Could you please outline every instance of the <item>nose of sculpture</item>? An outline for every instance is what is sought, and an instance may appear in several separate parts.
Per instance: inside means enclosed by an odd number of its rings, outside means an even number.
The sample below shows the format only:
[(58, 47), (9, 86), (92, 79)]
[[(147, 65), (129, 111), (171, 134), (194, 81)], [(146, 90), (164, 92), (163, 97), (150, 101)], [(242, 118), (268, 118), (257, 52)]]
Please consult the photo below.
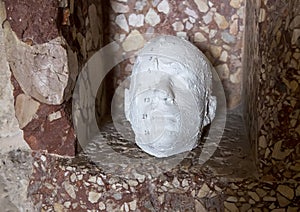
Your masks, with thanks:
[(209, 63), (203, 54), (194, 46), (189, 42), (173, 36), (161, 36), (150, 41), (139, 53), (135, 62), (131, 78), (130, 89), (125, 92), (125, 109), (126, 117), (130, 123), (135, 134), (135, 141), (138, 146), (146, 152), (157, 157), (165, 157), (169, 156), (190, 150), (196, 146), (197, 140), (203, 127), (211, 122), (214, 116), (216, 103), (216, 99), (211, 96), (212, 76)]

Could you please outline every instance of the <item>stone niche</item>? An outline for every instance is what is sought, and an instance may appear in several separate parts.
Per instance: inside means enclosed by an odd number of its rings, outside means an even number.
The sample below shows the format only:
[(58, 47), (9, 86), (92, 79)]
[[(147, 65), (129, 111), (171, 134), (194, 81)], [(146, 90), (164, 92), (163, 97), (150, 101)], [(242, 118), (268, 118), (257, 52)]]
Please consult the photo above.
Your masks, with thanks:
[[(22, 129), (26, 141), (34, 152), (14, 152), (0, 157), (7, 165), (0, 165), (0, 190), (2, 186), (2, 176), (7, 173), (7, 182), (19, 186), (26, 170), (27, 184), (22, 187), (28, 196), (38, 211), (201, 211), (299, 211), (300, 199), (299, 173), (300, 169), (300, 114), (299, 110), (300, 78), (299, 64), (300, 54), (299, 38), (300, 34), (300, 0), (249, 1), (241, 0), (129, 0), (39, 0), (2, 0), (0, 6), (1, 27), (0, 32), (1, 57), (0, 62), (4, 64), (0, 71), (0, 103), (9, 109), (0, 111), (0, 137), (11, 136)], [(225, 91), (228, 113), (225, 131), (214, 155), (204, 165), (197, 158), (202, 151), (201, 145), (170, 169), (158, 170), (156, 165), (164, 162), (152, 158), (118, 134), (111, 123), (107, 124), (105, 114), (110, 112), (110, 101), (115, 90), (131, 73), (135, 58), (130, 58), (118, 64), (99, 87), (95, 102), (98, 125), (103, 131), (101, 138), (111, 145), (118, 157), (109, 156), (100, 161), (87, 159), (85, 154), (76, 154), (80, 151), (72, 120), (72, 96), (77, 78), (86, 62), (103, 46), (113, 41), (125, 52), (131, 52), (143, 46), (147, 40), (145, 34), (171, 34), (187, 39), (201, 50), (212, 63), (221, 79)], [(101, 143), (91, 143), (88, 149), (96, 159), (104, 155)], [(20, 178), (16, 182), (9, 176), (18, 171)], [(15, 198), (24, 193), (16, 192), (11, 195)]]
[[(7, 93), (3, 98), (4, 103), (12, 101), (8, 93), (13, 89), (15, 111), (3, 111), (5, 124), (15, 113), (20, 127), (23, 131), (25, 140), (33, 150), (44, 150), (50, 153), (67, 156), (74, 156), (79, 149), (72, 121), (71, 97), (78, 74), (88, 59), (104, 45), (114, 41), (126, 52), (138, 49), (146, 42), (145, 34), (167, 34), (179, 36), (189, 40), (202, 51), (213, 64), (221, 79), (225, 92), (228, 110), (240, 107), (245, 108), (244, 116), (249, 134), (252, 149), (258, 162), (265, 161), (261, 171), (269, 170), (267, 166), (275, 163), (266, 159), (269, 155), (280, 168), (284, 160), (297, 160), (299, 146), (297, 142), (299, 134), (297, 91), (299, 87), (298, 75), (299, 43), (299, 15), (289, 15), (287, 20), (280, 16), (272, 16), (265, 12), (275, 10), (266, 2), (247, 5), (250, 17), (244, 22), (245, 1), (232, 1), (228, 4), (220, 3), (216, 1), (149, 1), (133, 1), (129, 3), (122, 1), (78, 1), (54, 0), (45, 2), (4, 0), (1, 4), (2, 36), (2, 46), (11, 74), (7, 72), (0, 76), (6, 81), (10, 78), (11, 84), (1, 85), (2, 94)], [(99, 127), (103, 122), (105, 114), (110, 112), (110, 101), (114, 91), (130, 73), (135, 59), (130, 58), (117, 65), (99, 88), (96, 103), (96, 111)], [(294, 2), (283, 4), (283, 14), (291, 10), (296, 14), (299, 10)], [(268, 39), (274, 27), (276, 39), (266, 45), (262, 42)], [(275, 96), (285, 92), (288, 94), (275, 105)], [(275, 70), (275, 57), (282, 62), (279, 64), (282, 75)], [(291, 170), (286, 175), (293, 174), (299, 165), (292, 161)], [(17, 129), (15, 120), (6, 125), (12, 129)], [(285, 45), (284, 51), (276, 51), (272, 56), (270, 48), (282, 49)], [(2, 136), (8, 136), (7, 128), (1, 127)], [(261, 40), (251, 34), (252, 31), (259, 31)], [(250, 74), (242, 74), (242, 66), (247, 70)], [(266, 133), (277, 128), (278, 134)], [(271, 23), (271, 28), (262, 28)], [(246, 22), (245, 38), (243, 37), (245, 25)], [(272, 113), (266, 108), (273, 108)], [(272, 73), (269, 79), (267, 73)], [(287, 43), (282, 43), (284, 38)], [(270, 178), (275, 177), (270, 173)], [(252, 57), (254, 64), (250, 62)], [(282, 125), (286, 126), (283, 131)]]
[[(78, 74), (88, 59), (103, 46), (115, 40), (125, 52), (129, 52), (146, 43), (145, 34), (164, 34), (175, 35), (187, 39), (200, 49), (212, 63), (222, 80), (229, 110), (237, 107), (241, 104), (242, 74), (242, 61), (241, 63), (243, 33), (244, 5), (243, 1), (232, 1), (229, 5), (217, 2), (195, 1), (191, 0), (184, 2), (178, 1), (133, 1), (129, 3), (114, 1), (76, 1), (60, 0), (42, 1), (38, 4), (34, 1), (13, 1), (4, 0), (5, 13), (3, 13), (6, 51), (7, 57), (12, 74), (11, 81), (14, 88), (14, 93), (16, 116), (24, 133), (24, 138), (33, 150), (45, 150), (49, 153), (72, 156), (81, 148), (77, 144), (72, 119), (72, 93)], [(130, 75), (134, 59), (128, 59), (117, 65), (100, 86), (96, 100), (98, 125), (101, 126), (106, 114), (110, 113), (110, 103), (114, 91), (126, 77)], [(135, 35), (139, 40), (132, 40)]]

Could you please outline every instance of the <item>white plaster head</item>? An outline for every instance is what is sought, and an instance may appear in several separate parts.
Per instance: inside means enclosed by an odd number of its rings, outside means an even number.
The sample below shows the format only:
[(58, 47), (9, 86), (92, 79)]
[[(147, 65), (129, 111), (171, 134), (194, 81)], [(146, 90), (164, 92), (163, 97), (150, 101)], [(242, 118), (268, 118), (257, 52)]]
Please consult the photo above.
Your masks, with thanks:
[(189, 42), (183, 39), (173, 36), (160, 36), (149, 41), (142, 50), (138, 53), (136, 61), (134, 65), (131, 77), (130, 88), (125, 91), (125, 97), (124, 101), (126, 117), (130, 123), (135, 134), (135, 142), (140, 148), (149, 154), (158, 157), (166, 157), (191, 150), (196, 147), (202, 131), (203, 127), (209, 124), (215, 116), (216, 104), (216, 99), (212, 94), (212, 80), (211, 65), (204, 55), (193, 45)]

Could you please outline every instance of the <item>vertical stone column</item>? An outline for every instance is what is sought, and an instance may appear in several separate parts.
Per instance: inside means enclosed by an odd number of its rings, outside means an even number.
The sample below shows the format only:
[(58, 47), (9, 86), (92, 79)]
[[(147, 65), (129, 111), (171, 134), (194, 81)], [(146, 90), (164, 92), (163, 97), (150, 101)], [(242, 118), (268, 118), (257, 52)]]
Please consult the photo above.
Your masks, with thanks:
[[(7, 16), (5, 22), (3, 19), (4, 40), (7, 58), (12, 75), (11, 79), (14, 90), (15, 107), (16, 115), (20, 127), (23, 131), (25, 140), (33, 150), (43, 150), (50, 153), (66, 156), (74, 156), (76, 149), (76, 138), (72, 122), (72, 116), (71, 99), (72, 93), (80, 67), (102, 46), (102, 25), (101, 18), (102, 10), (101, 3), (92, 1), (74, 1), (42, 0), (38, 4), (32, 0), (3, 0)], [(99, 93), (104, 93), (102, 88)], [(104, 100), (100, 97), (100, 101)], [(105, 104), (101, 101), (101, 105)]]
[(34, 150), (43, 150), (49, 153), (68, 156), (75, 156), (76, 139), (73, 128), (71, 118), (71, 105), (69, 102), (78, 71), (77, 56), (67, 44), (64, 38), (59, 35), (58, 23), (61, 22), (58, 15), (59, 7), (57, 0), (52, 1), (43, 1), (38, 4), (33, 1), (4, 1), (7, 15), (7, 19), (3, 22), (4, 34), (4, 38), (6, 53), (12, 75), (11, 79), (14, 89), (15, 107), (16, 115), (20, 127), (24, 133), (24, 138), (29, 145)]
[[(14, 104), (13, 89), (12, 85), (10, 81), (11, 75), (8, 64), (5, 49), (5, 41), (4, 43), (5, 38), (3, 29), (0, 26), (0, 83), (0, 103), (1, 107), (0, 112), (0, 144), (1, 148), (0, 152), (8, 151), (14, 148), (22, 147), (26, 147), (24, 140), (22, 138), (22, 132), (19, 127), (17, 120), (15, 117)], [(0, 0), (0, 23), (2, 23), (6, 18), (4, 3)]]

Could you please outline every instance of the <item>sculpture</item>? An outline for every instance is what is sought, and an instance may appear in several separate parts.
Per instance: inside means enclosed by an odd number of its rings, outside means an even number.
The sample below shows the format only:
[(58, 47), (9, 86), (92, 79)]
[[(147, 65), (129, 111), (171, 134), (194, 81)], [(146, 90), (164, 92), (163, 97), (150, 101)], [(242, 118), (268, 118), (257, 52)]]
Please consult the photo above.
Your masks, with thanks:
[(216, 99), (212, 94), (212, 80), (211, 65), (204, 55), (196, 47), (186, 40), (173, 36), (167, 36), (163, 35), (150, 40), (138, 54), (133, 69), (131, 77), (130, 88), (125, 90), (125, 97), (124, 101), (126, 118), (130, 123), (135, 135), (135, 142), (140, 148), (149, 154), (158, 157), (167, 157), (187, 151), (189, 151), (196, 147), (203, 127), (211, 123), (215, 115), (216, 107)]

